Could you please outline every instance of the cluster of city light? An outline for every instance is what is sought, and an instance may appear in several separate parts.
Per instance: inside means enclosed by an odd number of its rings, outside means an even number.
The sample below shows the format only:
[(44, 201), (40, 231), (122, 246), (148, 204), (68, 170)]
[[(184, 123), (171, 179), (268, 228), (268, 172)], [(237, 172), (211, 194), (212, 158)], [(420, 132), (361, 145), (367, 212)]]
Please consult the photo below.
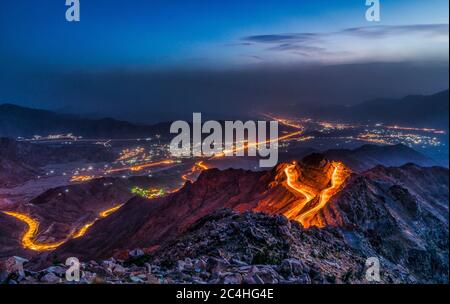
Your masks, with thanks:
[[(327, 137), (338, 132), (335, 136), (330, 139), (338, 139), (364, 141), (376, 144), (388, 145), (402, 143), (411, 146), (416, 145), (436, 147), (442, 145), (441, 140), (435, 136), (447, 134), (446, 131), (433, 128), (423, 128), (393, 125), (386, 125), (379, 123), (372, 126), (361, 124), (353, 124), (311, 119), (312, 118), (286, 118), (271, 114), (261, 114), (264, 116), (277, 121), (282, 125), (302, 130), (304, 132), (308, 130), (315, 131), (323, 134)], [(316, 138), (312, 136), (298, 136), (297, 141), (304, 141)], [(350, 134), (345, 135), (340, 132), (353, 132)]]
[(440, 130), (432, 128), (420, 128), (408, 127), (404, 127), (395, 125), (393, 126), (384, 126), (385, 128), (398, 130), (411, 131), (425, 132), (437, 134), (445, 134), (447, 133), (443, 130)]
[(165, 193), (164, 189), (156, 188), (144, 189), (136, 186), (131, 189), (131, 193), (132, 193), (139, 196), (144, 198), (151, 199), (157, 198), (165, 195)]
[(120, 154), (117, 160), (118, 161), (123, 161), (128, 160), (132, 158), (134, 158), (143, 154), (145, 154), (145, 149), (141, 147), (136, 147), (138, 148), (130, 149), (124, 149)]
[(359, 127), (358, 125), (353, 125), (340, 123), (328, 122), (324, 121), (320, 121), (317, 123), (325, 129), (323, 130), (340, 130), (351, 129)]
[(64, 140), (75, 141), (83, 138), (80, 136), (76, 136), (71, 133), (67, 133), (69, 134), (51, 134), (46, 136), (36, 135), (29, 139), (19, 137), (18, 140), (33, 141), (59, 141)]
[(442, 144), (438, 137), (425, 135), (409, 133), (405, 133), (401, 131), (395, 131), (387, 129), (375, 129), (373, 130), (369, 130), (364, 133), (359, 134), (356, 139), (362, 140), (375, 143), (387, 144), (391, 144), (402, 143), (408, 145), (413, 145), (434, 146), (436, 147)]

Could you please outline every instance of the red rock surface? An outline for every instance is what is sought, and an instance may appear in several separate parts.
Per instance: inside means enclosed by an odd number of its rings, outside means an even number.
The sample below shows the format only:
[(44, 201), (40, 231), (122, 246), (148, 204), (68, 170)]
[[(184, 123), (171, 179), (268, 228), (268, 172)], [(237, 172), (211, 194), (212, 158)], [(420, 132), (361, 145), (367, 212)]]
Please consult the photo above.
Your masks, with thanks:
[[(232, 169), (221, 171), (214, 168), (203, 172), (194, 184), (188, 182), (180, 191), (160, 199), (150, 200), (139, 198), (132, 199), (116, 213), (105, 219), (98, 221), (83, 238), (70, 241), (52, 253), (52, 258), (58, 258), (62, 256), (81, 255), (91, 258), (110, 256), (112, 252), (128, 248), (145, 248), (158, 245), (182, 232), (188, 227), (202, 217), (222, 208), (230, 208), (240, 212), (248, 210), (270, 214), (283, 214), (298, 204), (298, 198), (294, 192), (286, 186), (286, 177), (284, 170), (288, 164), (281, 164), (271, 171), (263, 172), (256, 172)], [(331, 174), (331, 163), (323, 158), (316, 162), (312, 159), (306, 159), (307, 163), (298, 163), (297, 168), (301, 174), (300, 180), (305, 180), (318, 193), (329, 185)], [(315, 207), (313, 202), (309, 208)]]

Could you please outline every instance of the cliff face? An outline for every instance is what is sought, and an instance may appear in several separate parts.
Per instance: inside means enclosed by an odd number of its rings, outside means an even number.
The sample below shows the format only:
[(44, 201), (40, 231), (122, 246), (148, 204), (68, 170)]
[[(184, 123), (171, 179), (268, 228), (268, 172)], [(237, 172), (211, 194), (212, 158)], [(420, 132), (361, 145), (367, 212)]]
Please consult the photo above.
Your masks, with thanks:
[(326, 188), (329, 184), (332, 177), (333, 171), (333, 163), (320, 154), (315, 153), (310, 155), (309, 155), (302, 159), (301, 164), (296, 168), (300, 173), (299, 179), (306, 185), (314, 189), (322, 189)]
[(377, 167), (360, 176), (354, 176), (345, 188), (333, 198), (327, 206), (320, 211), (320, 215), (327, 227), (335, 227), (344, 233), (348, 242), (358, 249), (365, 251), (371, 250), (384, 257), (391, 263), (401, 265), (415, 276), (431, 282), (436, 281), (443, 282), (448, 281), (448, 276), (442, 274), (448, 273), (448, 170), (436, 167), (424, 169), (414, 165), (406, 165), (398, 168)]

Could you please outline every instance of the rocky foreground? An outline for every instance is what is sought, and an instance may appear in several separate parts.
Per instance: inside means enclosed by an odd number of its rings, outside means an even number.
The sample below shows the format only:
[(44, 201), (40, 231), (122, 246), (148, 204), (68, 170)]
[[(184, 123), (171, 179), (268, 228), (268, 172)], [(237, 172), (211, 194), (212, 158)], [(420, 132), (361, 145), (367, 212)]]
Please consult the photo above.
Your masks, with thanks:
[[(81, 264), (81, 283), (95, 284), (100, 283), (119, 284), (123, 283), (158, 284), (176, 283), (213, 284), (221, 283), (230, 284), (283, 284), (366, 283), (366, 259), (374, 254), (375, 246), (371, 248), (356, 247), (349, 244), (347, 237), (342, 231), (332, 228), (315, 228), (305, 229), (295, 221), (290, 221), (282, 215), (274, 216), (253, 212), (238, 213), (228, 209), (223, 209), (198, 221), (179, 237), (173, 240), (153, 253), (147, 254), (141, 249), (130, 250), (124, 258), (112, 258), (101, 261), (92, 261)], [(435, 260), (432, 269), (425, 271), (423, 266), (430, 262), (423, 252), (417, 251), (416, 256), (409, 255), (410, 260), (395, 264), (387, 257), (391, 254), (403, 248), (385, 248), (384, 256), (377, 253), (381, 266), (380, 271), (381, 283), (448, 283), (448, 262)], [(37, 272), (27, 269), (27, 261), (16, 256), (0, 267), (0, 280), (8, 284), (65, 283), (66, 265), (58, 264)], [(24, 263), (25, 270), (20, 270), (20, 263)]]
[[(138, 249), (130, 251), (127, 259), (122, 260), (113, 258), (99, 262), (82, 263), (82, 276), (81, 283), (254, 283), (339, 283), (364, 282), (364, 257), (346, 245), (341, 236), (330, 231), (316, 229), (304, 230), (296, 221), (289, 221), (283, 216), (270, 216), (260, 213), (235, 213), (227, 208), (202, 219), (190, 227), (182, 236), (171, 242), (153, 254), (147, 254)], [(26, 261), (17, 257), (10, 261), (9, 269), (2, 272), (2, 279), (9, 283), (63, 283), (67, 267), (62, 264), (49, 267), (42, 271), (34, 272), (26, 269)], [(396, 274), (389, 272), (384, 272), (386, 282), (396, 282), (396, 276), (409, 276), (399, 270)], [(13, 269), (25, 261), (25, 270)]]

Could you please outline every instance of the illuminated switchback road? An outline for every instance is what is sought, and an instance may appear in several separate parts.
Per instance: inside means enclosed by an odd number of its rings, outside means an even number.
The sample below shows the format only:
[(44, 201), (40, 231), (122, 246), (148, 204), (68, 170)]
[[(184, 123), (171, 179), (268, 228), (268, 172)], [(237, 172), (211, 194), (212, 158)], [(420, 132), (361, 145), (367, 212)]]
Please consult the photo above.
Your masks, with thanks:
[(22, 244), (23, 248), (32, 250), (37, 251), (44, 251), (53, 250), (65, 243), (65, 241), (58, 242), (45, 244), (34, 242), (34, 238), (38, 231), (39, 222), (32, 218), (27, 215), (15, 212), (4, 212), (4, 213), (21, 221), (27, 224), (28, 229), (25, 233), (22, 238)]
[(294, 192), (298, 193), (303, 197), (299, 201), (297, 205), (284, 213), (285, 217), (291, 218), (295, 217), (304, 207), (310, 201), (315, 198), (316, 194), (310, 189), (304, 185), (299, 182), (299, 174), (296, 169), (296, 165), (292, 164), (285, 168), (284, 172), (287, 178), (286, 182), (289, 188), (291, 188)]
[(318, 212), (327, 205), (333, 195), (334, 196), (338, 191), (340, 187), (345, 181), (346, 177), (343, 164), (337, 162), (333, 162), (334, 169), (332, 174), (331, 181), (331, 186), (321, 191), (319, 195), (319, 203), (311, 209), (300, 215), (298, 220), (307, 228), (314, 225), (314, 226), (323, 227), (323, 225), (316, 221), (314, 219)]
[[(22, 237), (21, 243), (23, 248), (28, 249), (35, 251), (50, 251), (55, 249), (62, 245), (72, 238), (78, 238), (83, 236), (88, 230), (98, 219), (90, 223), (86, 224), (76, 232), (70, 234), (65, 240), (57, 242), (51, 243), (39, 243), (34, 240), (39, 228), (39, 222), (28, 215), (22, 213), (5, 211), (3, 213), (10, 216), (15, 218), (27, 224), (28, 228)], [(123, 203), (98, 213), (100, 218), (104, 218), (115, 212), (123, 206)]]
[(284, 170), (288, 181), (286, 183), (289, 189), (297, 193), (300, 193), (304, 198), (300, 200), (296, 206), (290, 210), (284, 213), (285, 216), (299, 222), (306, 228), (313, 226), (322, 227), (324, 226), (316, 219), (316, 216), (322, 208), (324, 208), (333, 196), (339, 192), (341, 186), (345, 181), (348, 176), (345, 166), (341, 163), (337, 162), (332, 162), (333, 172), (331, 178), (331, 186), (323, 190), (318, 194), (319, 198), (319, 202), (312, 208), (300, 214), (299, 213), (306, 205), (309, 202), (318, 196), (307, 187), (300, 183), (298, 180), (299, 175), (294, 164), (289, 166)]

